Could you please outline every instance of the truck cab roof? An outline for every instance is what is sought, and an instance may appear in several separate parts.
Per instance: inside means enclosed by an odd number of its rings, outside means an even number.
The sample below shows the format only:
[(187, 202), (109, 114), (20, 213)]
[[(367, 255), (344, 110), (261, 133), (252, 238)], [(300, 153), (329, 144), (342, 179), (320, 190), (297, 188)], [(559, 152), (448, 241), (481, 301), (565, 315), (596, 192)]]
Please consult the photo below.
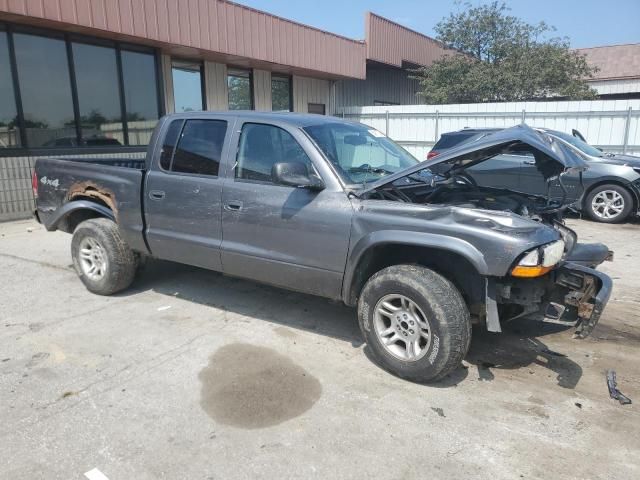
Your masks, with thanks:
[(175, 119), (176, 118), (205, 118), (209, 117), (216, 118), (231, 118), (252, 119), (266, 122), (279, 123), (284, 123), (301, 128), (307, 126), (334, 123), (344, 123), (353, 124), (358, 122), (346, 120), (336, 117), (316, 114), (285, 112), (260, 112), (249, 110), (236, 110), (234, 111), (205, 111), (180, 113), (168, 115), (167, 118)]

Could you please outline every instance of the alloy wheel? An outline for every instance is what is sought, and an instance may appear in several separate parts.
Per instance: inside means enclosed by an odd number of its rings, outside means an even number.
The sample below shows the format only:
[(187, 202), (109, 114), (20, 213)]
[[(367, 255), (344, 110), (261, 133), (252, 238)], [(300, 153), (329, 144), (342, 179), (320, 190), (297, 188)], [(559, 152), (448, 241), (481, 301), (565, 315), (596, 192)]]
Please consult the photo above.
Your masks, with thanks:
[(622, 213), (625, 207), (625, 201), (622, 195), (618, 192), (614, 190), (603, 190), (595, 195), (592, 200), (591, 205), (592, 210), (597, 217), (605, 219), (614, 219)]
[(105, 250), (98, 241), (91, 237), (86, 237), (80, 242), (79, 249), (79, 253), (78, 257), (83, 273), (92, 280), (96, 281), (100, 280), (105, 276), (108, 266), (108, 262)]
[(375, 306), (373, 321), (376, 334), (384, 348), (393, 356), (403, 361), (414, 362), (422, 358), (427, 352), (431, 343), (431, 329), (427, 317), (417, 304), (407, 296), (399, 294), (390, 294), (381, 298)]

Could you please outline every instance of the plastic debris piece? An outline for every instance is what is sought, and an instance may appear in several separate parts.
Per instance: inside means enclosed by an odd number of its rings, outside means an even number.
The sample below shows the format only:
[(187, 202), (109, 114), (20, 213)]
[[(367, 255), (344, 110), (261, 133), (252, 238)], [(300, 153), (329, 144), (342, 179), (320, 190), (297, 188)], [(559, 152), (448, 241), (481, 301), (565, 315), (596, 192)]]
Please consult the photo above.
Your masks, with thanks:
[(633, 402), (618, 390), (617, 385), (617, 381), (616, 374), (615, 370), (607, 370), (607, 384), (609, 392), (611, 398), (619, 401), (623, 405), (630, 404)]

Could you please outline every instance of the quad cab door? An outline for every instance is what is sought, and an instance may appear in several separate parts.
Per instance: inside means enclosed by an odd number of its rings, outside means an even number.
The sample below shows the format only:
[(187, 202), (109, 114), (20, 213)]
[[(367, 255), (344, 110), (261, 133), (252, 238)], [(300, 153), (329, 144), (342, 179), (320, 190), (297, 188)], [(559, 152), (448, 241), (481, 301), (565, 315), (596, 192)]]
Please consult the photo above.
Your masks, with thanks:
[[(222, 223), (223, 238), (222, 247), (222, 265), (225, 273), (331, 298), (340, 298), (342, 278), (346, 262), (352, 215), (351, 202), (335, 178), (328, 174), (328, 167), (309, 139), (298, 129), (285, 124), (279, 125), (246, 119), (237, 122), (232, 143), (237, 146), (234, 163), (230, 167), (224, 187), (222, 202), (223, 206)], [(308, 173), (321, 177), (326, 187), (320, 191), (276, 184), (271, 176), (272, 168), (277, 162), (298, 162), (305, 165)]]
[(227, 136), (231, 137), (233, 119), (208, 116), (201, 118), (178, 118), (173, 120), (160, 132), (163, 143), (161, 150), (155, 154), (146, 179), (145, 196), (145, 215), (148, 243), (153, 255), (160, 258), (217, 270), (221, 270), (220, 246), (222, 241), (222, 187), (224, 179), (219, 175), (221, 161), (228, 149)]

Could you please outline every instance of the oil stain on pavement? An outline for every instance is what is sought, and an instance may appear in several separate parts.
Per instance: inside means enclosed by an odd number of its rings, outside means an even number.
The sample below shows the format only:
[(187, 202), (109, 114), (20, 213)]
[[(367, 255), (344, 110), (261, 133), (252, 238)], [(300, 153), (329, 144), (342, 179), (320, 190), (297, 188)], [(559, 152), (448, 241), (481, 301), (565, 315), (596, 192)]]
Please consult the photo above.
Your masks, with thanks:
[(234, 343), (220, 348), (210, 358), (209, 364), (200, 372), (199, 377), (202, 384), (201, 397), (201, 405), (207, 414), (218, 422), (240, 428), (253, 429), (274, 426), (301, 415), (312, 407), (321, 396), (322, 390), (320, 382), (288, 357), (282, 355), (271, 349), (247, 344)]

